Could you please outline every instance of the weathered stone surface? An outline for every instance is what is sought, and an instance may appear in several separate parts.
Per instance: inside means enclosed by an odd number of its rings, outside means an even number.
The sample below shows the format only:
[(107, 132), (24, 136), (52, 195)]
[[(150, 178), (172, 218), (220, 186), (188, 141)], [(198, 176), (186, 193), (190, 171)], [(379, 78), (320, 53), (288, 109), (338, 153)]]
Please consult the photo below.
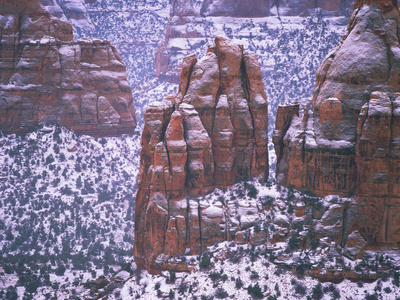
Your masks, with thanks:
[(91, 30), (93, 29), (93, 25), (90, 20), (85, 4), (90, 2), (83, 0), (40, 0), (40, 2), (50, 13), (53, 16), (60, 19), (67, 18), (72, 24), (77, 26), (77, 27), (86, 29)]
[[(186, 42), (190, 39), (197, 39), (207, 37), (204, 28), (204, 19), (200, 17), (198, 12), (194, 9), (193, 0), (172, 0), (170, 10), (170, 16), (168, 20), (165, 36), (165, 40), (159, 43), (156, 54), (155, 61), (155, 76), (171, 82), (179, 82), (179, 68), (183, 73), (186, 67), (180, 65), (181, 60), (185, 65), (186, 55), (192, 51), (192, 46)], [(179, 61), (179, 65), (174, 65), (170, 60), (171, 54)], [(179, 43), (179, 46), (175, 45), (175, 41), (185, 41)]]
[(345, 254), (348, 256), (352, 259), (356, 259), (360, 258), (361, 251), (367, 246), (367, 243), (362, 236), (358, 231), (354, 231), (348, 236), (345, 250)]
[(170, 16), (194, 16), (198, 15), (194, 8), (192, 0), (173, 0), (171, 4), (170, 12)]
[(270, 0), (205, 0), (202, 5), (201, 12), (202, 15), (211, 16), (221, 16), (244, 17), (263, 17), (269, 15)]
[(323, 10), (327, 13), (339, 13), (341, 14), (351, 12), (348, 8), (350, 8), (354, 2), (354, 0), (306, 0), (308, 1), (300, 0), (278, 0), (276, 1), (271, 1), (271, 6), (278, 6), (280, 15), (300, 15), (305, 16), (311, 14), (313, 10), (318, 9), (318, 8)]
[(33, 129), (43, 123), (58, 123), (82, 133), (96, 136), (115, 135), (134, 132), (136, 120), (131, 91), (127, 81), (125, 66), (116, 49), (106, 41), (88, 39), (73, 41), (71, 24), (52, 17), (37, 1), (19, 1), (2, 1), (1, 11), (3, 27), (0, 67), (0, 131), (22, 133)]
[[(215, 44), (199, 62), (193, 55), (184, 59), (177, 96), (168, 97), (162, 103), (151, 105), (145, 114), (145, 123), (142, 139), (141, 166), (139, 176), (139, 187), (136, 200), (135, 255), (140, 266), (156, 272), (162, 268), (166, 257), (183, 255), (187, 252), (193, 255), (198, 255), (212, 244), (226, 240), (235, 238), (235, 232), (247, 229), (259, 220), (255, 202), (247, 207), (227, 207), (221, 203), (213, 204), (203, 200), (185, 199), (186, 196), (201, 196), (217, 187), (229, 187), (234, 183), (249, 176), (260, 177), (266, 179), (268, 175), (268, 153), (267, 149), (268, 137), (268, 108), (259, 65), (256, 56), (225, 38), (216, 37)], [(242, 214), (243, 218), (237, 225), (233, 215)], [(226, 211), (231, 210), (232, 218)]]
[(312, 104), (312, 109), (299, 116), (288, 107), (281, 107), (278, 111), (274, 141), (278, 159), (277, 172), (277, 181), (282, 184), (313, 191), (320, 195), (337, 194), (345, 196), (355, 195), (358, 203), (349, 208), (357, 218), (345, 221), (347, 225), (344, 241), (353, 230), (358, 231), (369, 244), (380, 243), (400, 243), (400, 225), (398, 221), (400, 198), (399, 170), (400, 158), (399, 141), (400, 137), (398, 112), (400, 89), (400, 50), (398, 30), (400, 23), (400, 16), (397, 1), (369, 0), (371, 1), (356, 1), (347, 32), (339, 44), (322, 63), (317, 73), (317, 79)]

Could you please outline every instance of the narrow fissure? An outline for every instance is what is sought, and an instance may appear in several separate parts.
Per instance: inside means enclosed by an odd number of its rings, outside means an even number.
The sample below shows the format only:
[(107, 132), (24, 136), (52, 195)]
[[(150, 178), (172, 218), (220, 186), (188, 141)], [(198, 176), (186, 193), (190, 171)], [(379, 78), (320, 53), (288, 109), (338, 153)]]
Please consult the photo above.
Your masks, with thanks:
[(349, 211), (349, 204), (347, 203), (345, 203), (344, 212), (343, 210), (342, 230), (342, 234), (341, 247), (344, 248), (347, 242), (347, 238), (346, 233), (347, 235), (346, 229), (348, 226), (347, 216)]
[[(250, 95), (250, 83), (246, 69), (244, 61), (244, 57), (243, 48), (242, 51), (242, 57), (240, 69), (241, 71), (241, 75), (242, 87), (244, 91), (250, 116), (251, 117), (252, 129), (253, 137), (252, 135), (253, 148), (250, 165), (250, 170), (248, 170), (248, 176), (251, 176), (252, 174), (255, 170), (252, 170), (253, 162), (256, 158), (253, 156), (257, 153), (253, 151), (256, 149), (255, 130), (255, 123), (254, 116), (252, 111)], [(242, 165), (242, 169), (243, 171), (243, 167)], [(246, 146), (249, 147), (249, 145)]]
[(391, 110), (392, 114), (391, 113), (390, 127), (389, 152), (388, 157), (389, 161), (389, 165), (388, 172), (389, 170), (388, 179), (388, 201), (390, 204), (386, 206), (387, 212), (385, 228), (385, 239), (386, 243), (391, 241), (391, 237), (390, 232), (391, 232), (390, 219), (389, 221), (390, 215), (390, 205), (392, 201), (392, 179), (391, 181), (392, 176), (391, 176), (393, 168), (395, 164), (391, 164), (390, 162), (391, 156), (390, 158), (390, 153), (393, 153), (393, 150), (394, 146), (392, 142), (393, 140), (393, 128), (394, 124), (393, 119), (394, 105), (392, 99), (390, 99), (391, 106)]
[(101, 97), (98, 97), (97, 100), (96, 110), (97, 120), (97, 124), (100, 124), (99, 117), (99, 98)]
[(190, 243), (190, 233), (189, 226), (190, 210), (190, 201), (187, 197), (186, 200), (187, 204), (186, 221), (186, 240), (185, 238), (186, 245), (189, 245)]
[(202, 234), (201, 217), (201, 209), (199, 200), (196, 200), (198, 204), (198, 214), (199, 230), (199, 238), (200, 248), (200, 252), (204, 251), (203, 250), (202, 239)]
[(390, 219), (390, 210), (391, 206), (390, 205), (386, 205), (385, 209), (386, 213), (385, 231), (385, 242), (391, 242), (391, 238), (390, 231), (391, 231), (389, 219)]

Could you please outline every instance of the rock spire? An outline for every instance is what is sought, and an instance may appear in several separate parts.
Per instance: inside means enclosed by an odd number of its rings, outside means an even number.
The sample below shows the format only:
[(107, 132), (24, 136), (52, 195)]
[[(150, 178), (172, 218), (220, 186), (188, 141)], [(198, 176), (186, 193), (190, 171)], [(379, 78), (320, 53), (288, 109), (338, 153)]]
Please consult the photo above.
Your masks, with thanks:
[(225, 188), (249, 176), (268, 177), (268, 107), (261, 76), (260, 66), (255, 54), (225, 38), (217, 37), (214, 45), (200, 61), (193, 54), (183, 59), (178, 95), (166, 97), (161, 103), (151, 104), (145, 114), (145, 123), (142, 140), (141, 162), (135, 216), (135, 255), (140, 266), (155, 272), (164, 268), (165, 257), (183, 255), (185, 251), (198, 254), (211, 244), (228, 239), (223, 223), (223, 209), (217, 212), (201, 205), (199, 201), (185, 196), (202, 196), (216, 187)]

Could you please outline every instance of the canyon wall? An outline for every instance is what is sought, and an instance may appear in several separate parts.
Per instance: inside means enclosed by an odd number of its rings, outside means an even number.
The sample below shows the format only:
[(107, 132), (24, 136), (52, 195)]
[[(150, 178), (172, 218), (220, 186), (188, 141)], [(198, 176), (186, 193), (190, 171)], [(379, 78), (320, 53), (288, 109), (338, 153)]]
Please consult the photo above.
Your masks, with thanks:
[(207, 54), (199, 61), (194, 54), (183, 59), (178, 92), (177, 96), (168, 96), (162, 102), (150, 105), (145, 114), (145, 123), (142, 140), (141, 162), (135, 212), (135, 255), (139, 266), (155, 272), (165, 268), (165, 258), (187, 254), (198, 255), (208, 246), (226, 240), (235, 233), (228, 234), (225, 224), (224, 210), (220, 208), (211, 209), (209, 204), (203, 202), (192, 197), (202, 196), (216, 188), (226, 188), (238, 181), (250, 176), (268, 179), (268, 107), (261, 76), (260, 66), (255, 53), (244, 51), (242, 46), (235, 44), (228, 39), (216, 37), (214, 47), (210, 47)]
[(128, 84), (125, 66), (116, 49), (109, 42), (92, 39), (73, 41), (72, 27), (70, 23), (61, 20), (50, 15), (38, 1), (14, 1), (3, 0), (0, 13), (2, 17), (0, 76), (0, 131), (15, 133), (25, 133), (44, 123), (52, 124), (57, 123), (68, 127), (81, 133), (97, 136), (119, 135), (125, 133), (133, 133), (136, 125), (136, 119), (131, 90)]
[(400, 242), (400, 225), (398, 219), (400, 202), (399, 167), (400, 162), (399, 125), (398, 119), (400, 95), (400, 50), (398, 30), (400, 23), (400, 16), (397, 1), (359, 0), (354, 3), (354, 11), (349, 23), (348, 30), (339, 44), (322, 63), (318, 71), (314, 95), (311, 101), (311, 109), (302, 111), (299, 104), (281, 106), (278, 110), (276, 128), (273, 138), (278, 159), (277, 170), (277, 183), (313, 191), (320, 195), (336, 194), (344, 196), (356, 196), (356, 205), (351, 208), (358, 217), (354, 220), (352, 230), (359, 230), (365, 239), (371, 244)]

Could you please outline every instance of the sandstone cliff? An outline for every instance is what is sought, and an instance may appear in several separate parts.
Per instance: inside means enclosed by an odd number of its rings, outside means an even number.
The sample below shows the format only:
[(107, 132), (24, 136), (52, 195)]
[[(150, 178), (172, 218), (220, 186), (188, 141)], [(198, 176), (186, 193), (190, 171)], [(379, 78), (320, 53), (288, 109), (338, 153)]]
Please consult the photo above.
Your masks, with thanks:
[(357, 204), (351, 208), (358, 217), (353, 221), (351, 230), (358, 230), (369, 243), (383, 242), (388, 243), (400, 242), (400, 226), (397, 220), (399, 214), (400, 198), (399, 170), (400, 157), (398, 109), (400, 98), (400, 50), (398, 30), (400, 23), (400, 16), (397, 1), (360, 0), (355, 2), (354, 9), (347, 32), (339, 44), (322, 63), (317, 73), (317, 77), (311, 110), (299, 111), (299, 105), (289, 105), (280, 107), (277, 114), (276, 130), (273, 138), (278, 159), (277, 172), (277, 181), (281, 184), (314, 191), (319, 195), (338, 194), (343, 196), (356, 195)]
[(201, 60), (197, 60), (194, 54), (183, 59), (178, 94), (150, 106), (145, 114), (145, 123), (142, 140), (141, 163), (135, 213), (135, 254), (139, 266), (155, 271), (162, 269), (166, 258), (190, 253), (196, 255), (212, 244), (234, 237), (234, 232), (229, 234), (226, 230), (224, 208), (210, 209), (208, 204), (187, 196), (201, 196), (217, 187), (223, 188), (231, 186), (235, 182), (249, 176), (268, 177), (268, 108), (259, 63), (255, 54), (251, 52), (244, 52), (242, 47), (224, 38), (216, 37), (215, 44)]
[(116, 49), (106, 41), (87, 39), (73, 42), (72, 25), (51, 16), (38, 1), (9, 1), (3, 0), (1, 5), (2, 25), (0, 71), (0, 131), (22, 133), (33, 129), (40, 124), (51, 123), (58, 123), (82, 133), (98, 136), (113, 135), (134, 132), (136, 121), (131, 91), (127, 81), (125, 66)]

